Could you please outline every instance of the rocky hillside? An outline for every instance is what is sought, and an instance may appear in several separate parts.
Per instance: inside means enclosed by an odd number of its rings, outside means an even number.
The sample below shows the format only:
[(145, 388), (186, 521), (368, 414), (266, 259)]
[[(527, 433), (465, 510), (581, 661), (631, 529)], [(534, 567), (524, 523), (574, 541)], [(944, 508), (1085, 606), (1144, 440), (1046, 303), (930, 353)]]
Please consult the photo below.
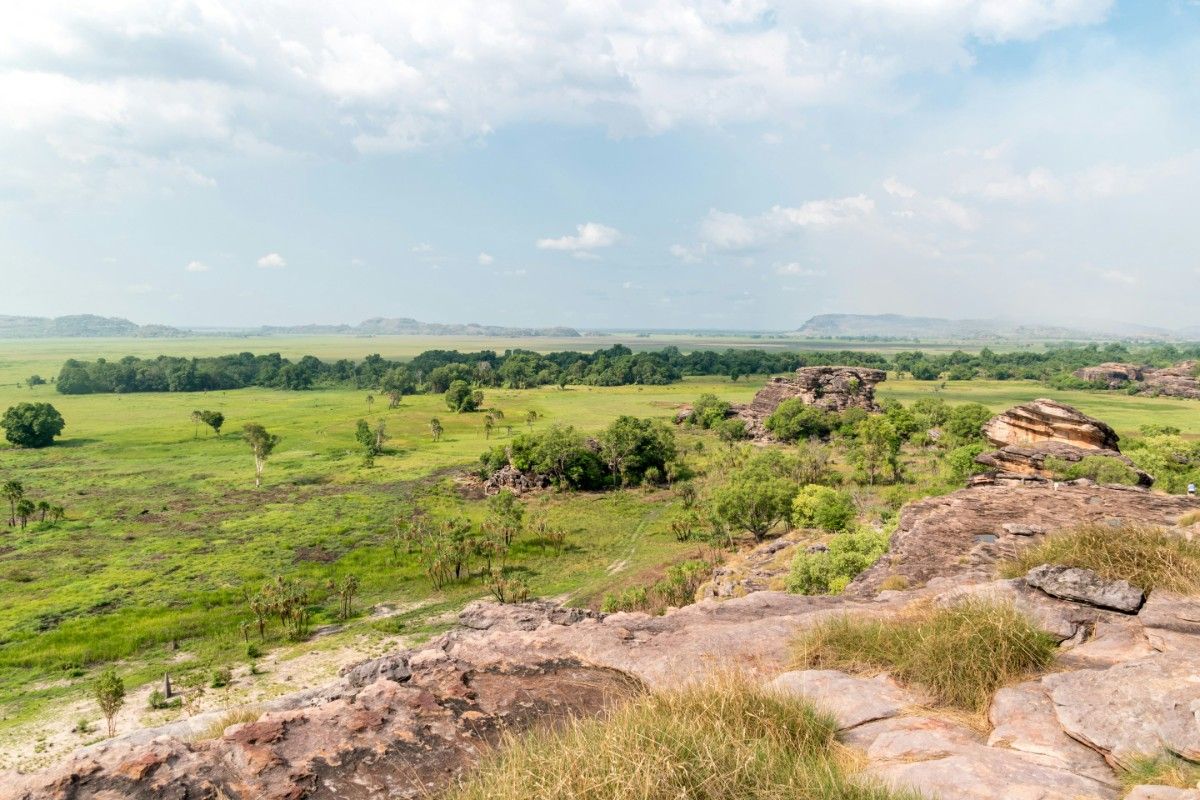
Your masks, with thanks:
[(1158, 368), (1119, 363), (1106, 363), (1091, 367), (1084, 367), (1073, 373), (1075, 377), (1109, 389), (1134, 390), (1140, 393), (1200, 400), (1200, 361), (1185, 361), (1169, 367)]
[[(630, 692), (671, 686), (733, 668), (790, 693), (798, 693), (835, 714), (845, 743), (861, 752), (867, 774), (944, 800), (1025, 797), (1045, 800), (1118, 798), (1121, 769), (1139, 755), (1165, 750), (1200, 760), (1200, 682), (1200, 599), (1106, 583), (1095, 576), (1042, 569), (1020, 579), (996, 580), (996, 560), (1084, 520), (1115, 526), (1128, 522), (1174, 523), (1200, 503), (1137, 489), (1037, 484), (977, 486), (907, 507), (888, 556), (838, 596), (805, 597), (761, 590), (730, 601), (709, 599), (658, 617), (637, 613), (601, 614), (537, 603), (504, 606), (479, 602), (462, 612), (459, 628), (419, 648), (363, 663), (324, 689), (279, 699), (256, 721), (233, 724), (215, 738), (196, 741), (185, 735), (210, 719), (130, 734), (83, 750), (54, 771), (0, 780), (0, 798), (95, 800), (114, 798), (333, 798), (426, 797), (468, 767), (501, 730), (518, 730), (565, 713), (594, 713)], [(1061, 643), (1056, 671), (1001, 690), (991, 704), (986, 729), (931, 705), (920, 692), (884, 677), (862, 677), (832, 670), (790, 670), (788, 650), (798, 632), (839, 614), (884, 619), (920, 605), (953, 603), (968, 596), (1008, 600)], [(1200, 794), (1144, 789), (1130, 797), (1200, 799)], [(888, 576), (902, 576), (909, 590), (879, 591)]]
[(139, 325), (126, 319), (85, 314), (49, 318), (0, 315), (0, 338), (107, 337), (169, 337), (186, 335), (185, 331), (161, 325)]

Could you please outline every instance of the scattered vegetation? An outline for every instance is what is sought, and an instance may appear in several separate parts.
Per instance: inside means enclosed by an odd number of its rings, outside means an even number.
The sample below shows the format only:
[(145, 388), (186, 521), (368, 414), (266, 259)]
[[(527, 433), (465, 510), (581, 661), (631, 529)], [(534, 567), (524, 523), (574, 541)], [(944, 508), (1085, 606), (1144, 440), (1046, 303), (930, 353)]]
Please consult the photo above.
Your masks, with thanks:
[(828, 619), (802, 634), (795, 646), (795, 661), (802, 666), (862, 672), (887, 671), (894, 679), (925, 689), (937, 703), (973, 712), (984, 713), (996, 689), (1049, 667), (1057, 647), (1056, 639), (1041, 631), (1010, 605), (970, 598), (948, 607), (927, 607), (899, 617), (884, 619), (844, 616)]
[(1137, 485), (1139, 481), (1137, 473), (1125, 463), (1115, 458), (1103, 456), (1088, 456), (1076, 462), (1051, 457), (1046, 459), (1045, 467), (1059, 480), (1073, 480), (1085, 478), (1101, 484)]
[(1082, 526), (1073, 530), (1050, 535), (1034, 546), (1021, 551), (1015, 559), (1002, 565), (1001, 572), (1005, 577), (1020, 577), (1033, 567), (1043, 564), (1055, 564), (1090, 569), (1109, 580), (1124, 580), (1148, 592), (1158, 588), (1185, 594), (1200, 594), (1200, 543), (1191, 542), (1163, 528), (1147, 525), (1129, 525), (1118, 527), (1100, 524)]
[(1120, 774), (1122, 784), (1126, 791), (1138, 785), (1152, 785), (1167, 786), (1182, 789), (1194, 789), (1200, 785), (1200, 764), (1185, 759), (1171, 752), (1163, 752), (1158, 754), (1141, 756), (1128, 760)]
[(94, 685), (93, 693), (96, 703), (106, 720), (109, 738), (115, 735), (115, 716), (125, 702), (125, 696), (126, 692), (124, 683), (113, 668), (108, 668), (101, 673)]
[(552, 797), (561, 800), (776, 800), (783, 797), (792, 800), (885, 800), (912, 797), (884, 789), (851, 773), (838, 756), (835, 722), (802, 701), (733, 680), (648, 695), (622, 705), (601, 719), (574, 719), (555, 730), (508, 736), (470, 778), (448, 793), (450, 800), (520, 800)]
[(711, 561), (695, 559), (669, 566), (664, 577), (650, 587), (631, 587), (615, 594), (606, 594), (600, 609), (607, 613), (623, 611), (638, 611), (654, 614), (662, 614), (670, 607), (681, 607), (695, 601), (695, 596), (701, 585), (711, 577), (715, 564)]
[(811, 552), (800, 551), (794, 557), (787, 583), (788, 591), (803, 594), (840, 594), (856, 576), (876, 562), (888, 549), (889, 533), (870, 530), (862, 530), (854, 532), (840, 533), (829, 540), (825, 551)]

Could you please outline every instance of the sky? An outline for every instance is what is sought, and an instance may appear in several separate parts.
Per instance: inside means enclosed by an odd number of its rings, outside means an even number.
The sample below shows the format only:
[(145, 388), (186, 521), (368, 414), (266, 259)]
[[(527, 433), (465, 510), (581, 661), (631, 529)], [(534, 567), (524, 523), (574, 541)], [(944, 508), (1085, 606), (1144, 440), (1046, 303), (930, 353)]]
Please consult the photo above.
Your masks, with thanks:
[(891, 313), (1054, 322), (1112, 320), (1171, 327), (1195, 325), (1200, 270), (1200, 4), (1191, 0), (452, 0), (389, 2), (358, 0), (5, 0), (0, 15), (0, 315), (93, 313), (182, 326), (343, 323), (379, 316), (509, 325), (566, 325), (584, 328), (794, 329), (815, 313)]

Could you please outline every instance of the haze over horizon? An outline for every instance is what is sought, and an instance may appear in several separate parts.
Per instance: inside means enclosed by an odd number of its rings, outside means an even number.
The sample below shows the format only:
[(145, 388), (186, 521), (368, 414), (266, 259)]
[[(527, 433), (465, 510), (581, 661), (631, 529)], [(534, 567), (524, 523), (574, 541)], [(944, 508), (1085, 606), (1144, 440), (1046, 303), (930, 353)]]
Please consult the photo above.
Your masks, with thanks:
[(1200, 282), (1200, 81), (1200, 4), (1186, 0), (1140, 3), (1103, 0), (805, 0), (664, 0), (571, 6), (540, 2), (274, 3), (119, 1), (94, 9), (58, 0), (0, 8), (0, 268), (5, 288), (0, 313), (18, 315), (100, 314), (185, 327), (353, 323), (374, 316), (518, 326), (790, 330), (819, 313), (895, 313), (952, 318), (1018, 318), (1051, 324), (1102, 318), (1170, 328), (1193, 325)]

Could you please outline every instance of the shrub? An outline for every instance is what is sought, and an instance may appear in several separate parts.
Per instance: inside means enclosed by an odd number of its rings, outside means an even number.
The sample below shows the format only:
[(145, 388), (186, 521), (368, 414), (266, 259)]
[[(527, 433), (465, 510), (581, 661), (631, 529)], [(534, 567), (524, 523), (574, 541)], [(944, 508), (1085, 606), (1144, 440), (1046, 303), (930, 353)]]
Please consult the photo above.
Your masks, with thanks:
[(625, 611), (637, 611), (646, 609), (648, 598), (648, 589), (644, 587), (630, 587), (615, 595), (606, 593), (601, 606), (601, 612), (610, 613)]
[(724, 420), (731, 408), (731, 404), (713, 394), (709, 393), (700, 396), (692, 406), (692, 410), (688, 417), (688, 422), (707, 429)]
[(961, 445), (983, 440), (982, 426), (993, 417), (991, 410), (979, 403), (966, 403), (951, 408), (942, 427), (944, 432), (949, 438), (951, 444)]
[(854, 519), (856, 514), (854, 502), (850, 495), (846, 492), (819, 485), (810, 485), (802, 487), (793, 500), (792, 507), (792, 521), (795, 526), (817, 528), (832, 532), (845, 530)]
[(887, 550), (889, 536), (886, 532), (864, 531), (838, 534), (829, 541), (827, 551), (814, 553), (798, 552), (793, 560), (787, 586), (790, 592), (810, 595), (840, 593), (856, 576), (876, 562)]
[(1007, 577), (1020, 577), (1035, 565), (1054, 564), (1090, 569), (1109, 580), (1125, 580), (1147, 592), (1158, 588), (1185, 594), (1200, 593), (1200, 543), (1190, 542), (1161, 528), (1143, 525), (1133, 525), (1116, 528), (1107, 525), (1098, 524), (1083, 526), (1070, 531), (1050, 535), (1034, 546), (1023, 551), (1013, 560), (1001, 565), (1001, 573)]
[(947, 453), (945, 462), (948, 478), (952, 481), (958, 483), (966, 482), (972, 476), (985, 472), (988, 468), (974, 459), (988, 447), (983, 443), (978, 442), (960, 446)]
[(232, 674), (230, 669), (226, 667), (220, 667), (214, 669), (211, 674), (211, 688), (223, 688), (229, 685), (232, 680)]
[(259, 708), (252, 706), (229, 711), (213, 721), (202, 731), (195, 735), (195, 741), (217, 739), (222, 737), (226, 729), (233, 725), (257, 721), (263, 713)]
[(881, 582), (879, 586), (881, 591), (900, 591), (907, 590), (910, 586), (910, 581), (906, 576), (900, 575), (890, 575)]
[(721, 420), (712, 426), (722, 441), (730, 443), (748, 439), (750, 435), (748, 431), (744, 420), (734, 418)]
[(250, 643), (247, 645), (246, 656), (251, 659), (256, 659), (262, 657), (262, 649), (255, 643)]
[(728, 680), (717, 684), (699, 685), (637, 698), (599, 719), (573, 719), (556, 729), (506, 737), (474, 775), (448, 793), (449, 800), (527, 800), (532, 797), (561, 800), (761, 800), (785, 798), (797, 800), (885, 800), (913, 795), (897, 793), (850, 776), (835, 755), (835, 722), (803, 701), (754, 686), (750, 682)]
[(890, 620), (845, 616), (831, 618), (806, 631), (795, 644), (795, 655), (798, 665), (863, 672), (886, 670), (898, 681), (918, 686), (928, 691), (937, 703), (975, 712), (985, 712), (996, 689), (1050, 666), (1057, 647), (1054, 637), (1038, 629), (1010, 605), (981, 600), (967, 600), (945, 608), (926, 607)]
[(1073, 480), (1084, 478), (1103, 484), (1137, 485), (1139, 481), (1137, 473), (1127, 465), (1115, 458), (1103, 456), (1087, 456), (1077, 462), (1051, 457), (1046, 459), (1045, 468), (1049, 470), (1060, 480)]
[(827, 437), (836, 425), (836, 417), (828, 412), (806, 404), (795, 397), (783, 401), (767, 419), (764, 424), (767, 430), (783, 441), (792, 441)]

